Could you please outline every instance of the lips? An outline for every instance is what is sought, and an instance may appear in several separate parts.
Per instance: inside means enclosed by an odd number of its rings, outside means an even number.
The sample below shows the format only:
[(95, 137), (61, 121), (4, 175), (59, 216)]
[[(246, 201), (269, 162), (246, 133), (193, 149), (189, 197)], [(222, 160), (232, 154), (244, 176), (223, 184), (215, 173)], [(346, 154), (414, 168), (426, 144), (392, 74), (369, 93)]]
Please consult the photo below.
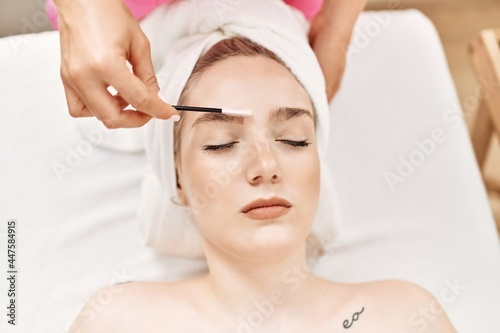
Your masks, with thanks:
[(291, 206), (290, 202), (282, 198), (277, 197), (273, 197), (269, 199), (260, 199), (252, 202), (244, 207), (241, 212), (253, 219), (257, 219), (259, 220), (279, 217), (287, 213)]

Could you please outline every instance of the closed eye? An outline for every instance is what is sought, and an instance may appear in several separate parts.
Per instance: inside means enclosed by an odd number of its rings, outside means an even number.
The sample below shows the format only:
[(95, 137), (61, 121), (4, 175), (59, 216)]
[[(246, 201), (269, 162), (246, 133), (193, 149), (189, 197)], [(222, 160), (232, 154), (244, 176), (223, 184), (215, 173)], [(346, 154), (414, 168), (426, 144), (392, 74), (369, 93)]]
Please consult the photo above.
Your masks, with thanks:
[(295, 148), (303, 148), (307, 147), (311, 145), (311, 142), (307, 142), (306, 140), (299, 141), (287, 140), (276, 140), (276, 141), (285, 143)]
[(227, 150), (233, 147), (237, 142), (230, 142), (230, 143), (219, 145), (210, 145), (204, 146), (202, 150), (203, 152), (218, 151), (222, 151)]
[[(230, 143), (219, 145), (210, 145), (204, 146), (202, 150), (203, 152), (218, 151), (222, 151), (227, 150), (231, 148), (236, 144), (239, 142), (230, 142)], [(307, 147), (311, 145), (311, 142), (309, 142), (305, 140), (300, 141), (288, 140), (276, 140), (277, 142), (281, 142), (286, 144), (294, 148), (303, 148)]]

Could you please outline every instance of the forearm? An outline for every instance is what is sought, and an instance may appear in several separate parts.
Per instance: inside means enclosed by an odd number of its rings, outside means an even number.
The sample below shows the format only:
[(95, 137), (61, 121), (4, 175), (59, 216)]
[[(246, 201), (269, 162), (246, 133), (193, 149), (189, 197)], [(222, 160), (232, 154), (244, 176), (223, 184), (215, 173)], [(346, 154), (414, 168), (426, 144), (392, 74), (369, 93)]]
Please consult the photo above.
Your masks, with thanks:
[(308, 35), (310, 43), (318, 59), (320, 65), (325, 76), (326, 90), (329, 101), (339, 88), (342, 76), (345, 68), (347, 51), (356, 21), (359, 15), (364, 8), (367, 0), (324, 0), (323, 7), (316, 17), (312, 20)]
[(328, 30), (331, 38), (343, 43), (348, 44), (351, 38), (355, 23), (359, 15), (365, 7), (367, 0), (325, 0), (322, 8), (319, 14), (323, 16), (324, 24), (323, 28)]

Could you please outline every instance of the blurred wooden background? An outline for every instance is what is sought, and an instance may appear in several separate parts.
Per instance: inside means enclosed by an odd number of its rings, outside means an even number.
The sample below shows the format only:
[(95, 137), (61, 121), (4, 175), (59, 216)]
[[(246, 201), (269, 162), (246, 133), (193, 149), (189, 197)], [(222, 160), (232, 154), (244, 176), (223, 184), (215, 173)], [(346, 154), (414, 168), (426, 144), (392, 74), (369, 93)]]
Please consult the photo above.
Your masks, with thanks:
[[(402, 0), (398, 1), (392, 0), (390, 1), (373, 1), (368, 3), (367, 10), (386, 10), (393, 7), (396, 2), (401, 9), (415, 8), (423, 12), (435, 25), (441, 39), (447, 58), (448, 62), (469, 128), (474, 124), (476, 109), (470, 106), (470, 96), (474, 96), (478, 83), (474, 75), (468, 53), (468, 45), (481, 29), (500, 27), (500, 0)], [(486, 165), (486, 176), (500, 182), (500, 146), (497, 136), (493, 141), (488, 154)], [(500, 232), (500, 193), (488, 192), (498, 231)]]

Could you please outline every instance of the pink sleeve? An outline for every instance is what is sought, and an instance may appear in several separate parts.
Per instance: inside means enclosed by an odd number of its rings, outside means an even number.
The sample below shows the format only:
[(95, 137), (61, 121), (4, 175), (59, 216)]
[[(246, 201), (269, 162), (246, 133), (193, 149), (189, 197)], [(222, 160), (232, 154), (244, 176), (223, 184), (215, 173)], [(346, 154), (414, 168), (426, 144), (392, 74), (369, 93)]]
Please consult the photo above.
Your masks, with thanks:
[(152, 11), (156, 8), (163, 4), (173, 2), (173, 0), (125, 0), (125, 2), (137, 20), (139, 20), (143, 18)]
[[(156, 8), (162, 4), (171, 2), (174, 0), (125, 0), (125, 2), (137, 20), (140, 20)], [(284, 0), (287, 4), (296, 8), (303, 12), (306, 18), (310, 20), (320, 11), (323, 1), (324, 0), (310, 0), (306, 1), (302, 0)], [(57, 10), (52, 0), (46, 0), (46, 13), (53, 27), (56, 29), (58, 28), (57, 19)]]
[(45, 7), (46, 13), (51, 24), (53, 28), (57, 30), (58, 29), (57, 18), (57, 11), (55, 6), (52, 0), (47, 0), (45, 4)]
[(323, 0), (284, 0), (284, 2), (293, 7), (303, 12), (303, 13), (308, 20), (310, 20), (316, 16), (319, 12), (321, 9), (323, 2)]

